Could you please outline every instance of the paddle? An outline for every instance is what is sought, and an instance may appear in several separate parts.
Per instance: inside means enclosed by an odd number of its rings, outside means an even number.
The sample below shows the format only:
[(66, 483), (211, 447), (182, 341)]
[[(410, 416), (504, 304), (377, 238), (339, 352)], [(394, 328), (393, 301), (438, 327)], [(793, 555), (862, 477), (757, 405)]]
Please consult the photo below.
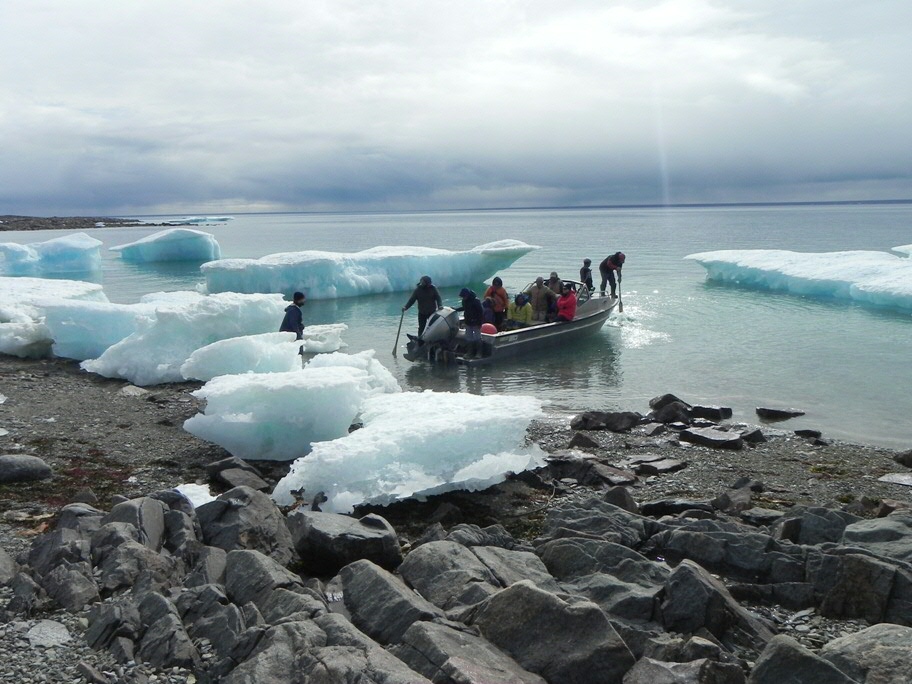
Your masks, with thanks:
[(397, 355), (397, 351), (398, 341), (401, 331), (401, 329), (404, 317), (405, 310), (403, 309), (401, 314), (395, 342), (393, 347), (392, 354), (395, 358)]
[(620, 271), (618, 274), (618, 312), (622, 314), (624, 310), (623, 308), (623, 304), (621, 296), (621, 282)]

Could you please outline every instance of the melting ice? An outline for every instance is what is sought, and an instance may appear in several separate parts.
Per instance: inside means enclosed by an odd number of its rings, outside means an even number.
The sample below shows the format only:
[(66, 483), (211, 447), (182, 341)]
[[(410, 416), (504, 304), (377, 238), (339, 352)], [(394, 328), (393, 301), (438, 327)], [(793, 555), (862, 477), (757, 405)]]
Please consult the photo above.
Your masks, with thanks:
[(0, 244), (0, 275), (17, 276), (37, 276), (74, 273), (87, 273), (101, 270), (100, 241), (81, 232), (41, 242), (22, 244), (10, 242)]
[(220, 259), (220, 246), (212, 234), (196, 230), (183, 228), (174, 228), (151, 234), (131, 243), (111, 247), (110, 251), (117, 251), (125, 261), (140, 263), (171, 261), (192, 261), (203, 262)]
[(259, 460), (292, 460), (308, 453), (313, 442), (334, 439), (346, 434), (359, 411), (363, 400), (378, 383), (371, 381), (368, 372), (352, 365), (339, 365), (324, 367), (310, 367), (282, 373), (265, 373), (217, 376), (193, 395), (206, 401), (205, 411), (187, 420), (183, 426), (191, 434), (220, 445), (237, 457)]
[(328, 498), (323, 510), (345, 513), (360, 503), (386, 504), (399, 499), (426, 496), (456, 489), (480, 490), (503, 480), (508, 472), (519, 472), (542, 464), (544, 455), (537, 447), (524, 447), (525, 434), (531, 420), (541, 415), (541, 402), (531, 396), (480, 396), (462, 393), (441, 393), (426, 391), (372, 397), (364, 401), (361, 412), (362, 428), (335, 440), (313, 444), (313, 452), (294, 463), (289, 474), (278, 483), (272, 497), (281, 505), (293, 504), (292, 491), (304, 489), (304, 500), (322, 490)]
[(912, 244), (893, 248), (897, 252), (908, 255), (903, 257), (884, 252), (864, 251), (849, 251), (825, 253), (800, 253), (782, 250), (724, 250), (692, 254), (684, 258), (695, 260), (705, 268), (710, 280), (810, 296), (845, 299), (873, 305), (911, 311), (912, 307), (912, 257)]
[(437, 286), (454, 286), (481, 281), (502, 270), (527, 253), (538, 248), (516, 240), (500, 240), (465, 251), (453, 251), (424, 247), (376, 247), (355, 253), (343, 253), (312, 251), (274, 254), (257, 259), (227, 259), (203, 264), (201, 268), (209, 292), (279, 292), (288, 294), (301, 289), (310, 299), (325, 299), (357, 296), (366, 294), (410, 290), (421, 275), (430, 273)]

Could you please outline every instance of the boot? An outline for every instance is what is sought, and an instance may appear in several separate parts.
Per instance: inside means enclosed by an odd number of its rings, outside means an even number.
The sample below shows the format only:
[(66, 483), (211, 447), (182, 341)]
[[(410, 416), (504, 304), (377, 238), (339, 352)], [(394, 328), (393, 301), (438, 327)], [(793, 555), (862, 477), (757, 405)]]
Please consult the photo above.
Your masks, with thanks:
[(467, 343), (467, 347), (464, 356), (465, 359), (469, 360), (475, 358), (477, 349), (477, 343)]
[(615, 288), (612, 288), (610, 294), (610, 295), (612, 299), (616, 299), (617, 297)]

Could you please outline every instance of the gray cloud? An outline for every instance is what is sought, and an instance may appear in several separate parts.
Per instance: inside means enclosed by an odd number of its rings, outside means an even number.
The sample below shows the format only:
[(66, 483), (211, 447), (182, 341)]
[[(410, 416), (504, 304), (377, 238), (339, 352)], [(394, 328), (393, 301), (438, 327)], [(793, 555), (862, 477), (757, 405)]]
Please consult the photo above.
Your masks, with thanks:
[(372, 3), (270, 0), (260, 3), (195, 2), (77, 3), (14, 0), (0, 7), (0, 213), (133, 213), (193, 210), (384, 209), (882, 198), (912, 197), (912, 77), (904, 66), (912, 9), (899, 0), (885, 0), (845, 8), (821, 1), (797, 3), (762, 0), (741, 11), (716, 0), (535, 3), (380, 1)]

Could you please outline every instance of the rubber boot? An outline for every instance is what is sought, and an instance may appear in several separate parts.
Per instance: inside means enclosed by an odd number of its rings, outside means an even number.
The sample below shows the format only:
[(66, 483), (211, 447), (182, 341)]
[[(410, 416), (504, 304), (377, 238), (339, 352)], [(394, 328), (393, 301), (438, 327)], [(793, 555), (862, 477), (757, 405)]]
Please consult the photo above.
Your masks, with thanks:
[(464, 354), (464, 358), (469, 360), (475, 358), (476, 354), (477, 347), (477, 343), (471, 342), (473, 343), (467, 343), (466, 353)]
[(612, 288), (610, 294), (612, 299), (616, 299), (617, 297), (615, 288)]

